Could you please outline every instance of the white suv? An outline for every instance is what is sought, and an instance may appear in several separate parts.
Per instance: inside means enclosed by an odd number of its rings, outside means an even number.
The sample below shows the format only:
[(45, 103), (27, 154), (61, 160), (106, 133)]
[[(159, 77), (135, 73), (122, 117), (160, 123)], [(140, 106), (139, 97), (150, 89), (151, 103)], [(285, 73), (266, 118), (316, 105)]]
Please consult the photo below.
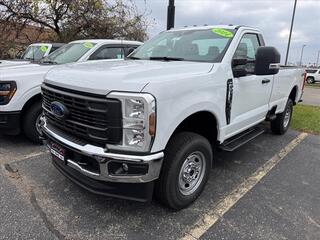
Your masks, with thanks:
[(307, 74), (306, 79), (307, 83), (312, 84), (318, 82), (320, 82), (320, 69), (316, 70), (318, 69), (308, 69), (306, 70)]

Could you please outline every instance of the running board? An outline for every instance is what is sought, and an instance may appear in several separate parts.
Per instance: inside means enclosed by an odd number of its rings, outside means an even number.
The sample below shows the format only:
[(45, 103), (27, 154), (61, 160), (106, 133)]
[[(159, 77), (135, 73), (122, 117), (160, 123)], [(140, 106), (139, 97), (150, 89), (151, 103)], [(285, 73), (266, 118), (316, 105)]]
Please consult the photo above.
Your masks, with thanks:
[(255, 127), (257, 128), (251, 128), (243, 132), (232, 137), (219, 146), (220, 149), (226, 151), (231, 152), (245, 144), (255, 138), (264, 133), (265, 130), (261, 128)]

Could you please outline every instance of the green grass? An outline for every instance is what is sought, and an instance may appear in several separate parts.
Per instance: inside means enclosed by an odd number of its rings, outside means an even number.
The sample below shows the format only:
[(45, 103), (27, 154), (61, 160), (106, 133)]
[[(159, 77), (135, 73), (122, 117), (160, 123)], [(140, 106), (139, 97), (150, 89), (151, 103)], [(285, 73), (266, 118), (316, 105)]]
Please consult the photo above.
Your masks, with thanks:
[(302, 105), (300, 104), (294, 107), (293, 116), (291, 124), (291, 128), (301, 131), (316, 134), (320, 134), (320, 107), (316, 106), (312, 106)]

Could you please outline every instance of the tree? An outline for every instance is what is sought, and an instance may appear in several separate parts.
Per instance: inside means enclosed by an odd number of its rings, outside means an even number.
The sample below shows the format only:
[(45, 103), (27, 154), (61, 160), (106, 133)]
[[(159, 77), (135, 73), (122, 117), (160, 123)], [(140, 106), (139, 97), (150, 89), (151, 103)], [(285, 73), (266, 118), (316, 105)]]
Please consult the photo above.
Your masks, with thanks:
[(144, 13), (140, 14), (132, 0), (111, 0), (43, 0), (0, 0), (1, 15), (14, 21), (25, 22), (52, 30), (55, 34), (55, 40), (65, 42), (81, 38), (124, 38), (143, 41), (147, 36), (146, 31), (149, 23)]

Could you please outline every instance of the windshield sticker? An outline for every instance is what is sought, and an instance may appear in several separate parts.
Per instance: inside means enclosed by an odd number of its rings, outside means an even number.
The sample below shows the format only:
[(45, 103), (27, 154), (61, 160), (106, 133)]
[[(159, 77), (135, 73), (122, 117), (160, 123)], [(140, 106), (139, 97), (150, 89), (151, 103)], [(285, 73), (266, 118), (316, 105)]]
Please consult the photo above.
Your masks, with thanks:
[(48, 46), (43, 45), (40, 47), (40, 51), (44, 53), (46, 52), (48, 48), (46, 47)]
[(90, 42), (86, 42), (82, 45), (86, 48), (87, 48), (91, 49), (94, 45)]
[(220, 36), (227, 38), (231, 38), (233, 37), (233, 33), (230, 31), (223, 29), (218, 28), (214, 28), (213, 30), (212, 28), (212, 32), (213, 32)]

